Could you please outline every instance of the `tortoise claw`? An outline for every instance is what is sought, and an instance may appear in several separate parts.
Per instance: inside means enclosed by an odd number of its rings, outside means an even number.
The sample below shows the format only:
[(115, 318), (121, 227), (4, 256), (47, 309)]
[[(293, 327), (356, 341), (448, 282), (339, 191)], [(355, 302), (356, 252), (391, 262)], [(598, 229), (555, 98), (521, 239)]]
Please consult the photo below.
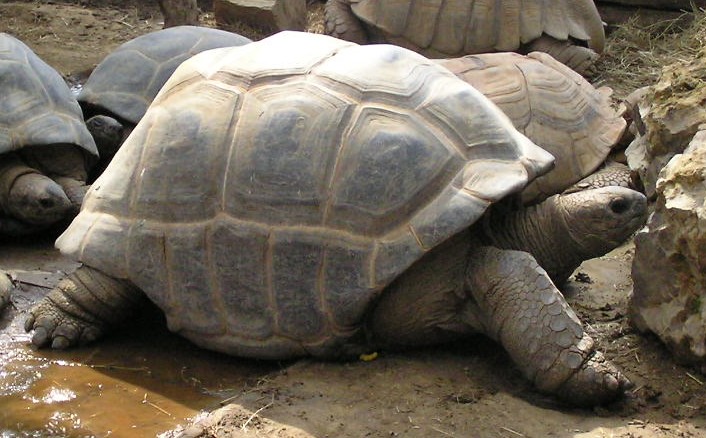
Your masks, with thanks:
[(595, 351), (582, 365), (561, 387), (556, 393), (564, 400), (578, 406), (594, 406), (609, 403), (621, 397), (635, 385), (598, 351)]
[(49, 299), (46, 298), (31, 310), (24, 327), (27, 332), (34, 331), (32, 338), (32, 343), (39, 348), (50, 346), (54, 349), (65, 349), (73, 346), (90, 342), (102, 336), (102, 329), (94, 324), (83, 320), (62, 310)]

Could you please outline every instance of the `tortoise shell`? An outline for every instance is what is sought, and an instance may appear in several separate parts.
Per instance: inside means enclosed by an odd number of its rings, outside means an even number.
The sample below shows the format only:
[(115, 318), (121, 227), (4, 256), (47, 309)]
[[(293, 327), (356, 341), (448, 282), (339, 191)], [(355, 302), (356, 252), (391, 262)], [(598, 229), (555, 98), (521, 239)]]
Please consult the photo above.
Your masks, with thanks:
[(71, 91), (58, 72), (42, 60), (25, 44), (9, 34), (0, 33), (0, 111), (0, 154), (19, 150), (31, 146), (46, 146), (62, 144), (71, 144), (81, 148), (88, 157), (97, 157), (97, 150), (93, 139), (84, 124), (81, 109)]
[(525, 56), (514, 53), (500, 53), (473, 55), (453, 59), (439, 60), (440, 64), (477, 89), (497, 105), (510, 118), (517, 129), (555, 157), (555, 169), (531, 182), (523, 191), (522, 198), (525, 203), (539, 201), (560, 192), (591, 173), (604, 163), (613, 148), (623, 136), (627, 123), (612, 104), (610, 97), (612, 90), (607, 87), (596, 88), (576, 72), (543, 52), (533, 52)]
[(514, 129), (508, 118), (484, 96), (445, 69), (411, 51), (391, 45), (362, 46), (321, 35), (286, 31), (250, 45), (204, 52), (183, 63), (165, 85), (146, 114), (87, 196), (80, 214), (56, 243), (62, 252), (94, 268), (136, 284), (166, 313), (169, 327), (202, 346), (235, 355), (276, 358), (308, 354), (330, 356), (351, 353), (346, 343), (359, 332), (368, 306), (385, 286), (433, 247), (477, 221), (490, 204), (523, 188), (529, 180), (551, 168), (553, 158)]
[(516, 0), (408, 0), (349, 0), (353, 12), (366, 26), (373, 41), (394, 43), (432, 57), (448, 57), (500, 51), (513, 51), (545, 34), (562, 41), (571, 39), (581, 41), (596, 52), (601, 53), (606, 42), (602, 22), (593, 0), (525, 0), (521, 2)]
[(109, 114), (136, 125), (162, 86), (181, 63), (192, 56), (205, 50), (216, 48), (242, 45), (252, 41), (235, 33), (216, 29), (196, 26), (176, 26), (142, 35), (121, 45), (98, 64), (82, 88), (78, 98), (86, 113), (86, 119), (97, 114)]

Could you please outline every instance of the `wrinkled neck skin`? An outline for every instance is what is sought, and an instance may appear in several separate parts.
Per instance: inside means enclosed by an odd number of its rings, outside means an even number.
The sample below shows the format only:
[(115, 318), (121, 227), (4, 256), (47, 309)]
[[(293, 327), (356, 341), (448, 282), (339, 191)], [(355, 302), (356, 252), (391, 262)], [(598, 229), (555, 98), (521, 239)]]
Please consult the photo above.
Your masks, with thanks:
[(78, 183), (85, 183), (87, 176), (87, 170), (88, 166), (86, 154), (81, 148), (73, 144), (56, 144), (43, 146), (27, 147), (20, 152), (24, 162), (31, 167), (37, 169), (52, 179), (61, 178), (74, 180)]
[(485, 217), (483, 227), (484, 234), (483, 239), (486, 243), (499, 248), (525, 251), (533, 255), (537, 261), (547, 272), (556, 285), (562, 285), (576, 268), (584, 261), (604, 254), (611, 249), (613, 245), (593, 245), (581, 239), (571, 228), (571, 212), (565, 207), (562, 195), (555, 195), (539, 204), (526, 207), (513, 212), (499, 214), (492, 210)]
[(0, 155), (0, 212), (8, 213), (9, 209), (8, 205), (11, 191), (16, 180), (21, 176), (32, 173), (37, 173), (37, 171), (25, 165), (21, 161), (16, 155), (12, 153)]

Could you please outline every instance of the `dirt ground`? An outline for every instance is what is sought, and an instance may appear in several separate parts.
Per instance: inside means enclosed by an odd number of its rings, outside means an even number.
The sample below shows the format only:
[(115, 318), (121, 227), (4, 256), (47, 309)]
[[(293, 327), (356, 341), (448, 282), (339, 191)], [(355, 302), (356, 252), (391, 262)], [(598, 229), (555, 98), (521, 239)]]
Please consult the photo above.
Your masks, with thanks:
[[(587, 410), (568, 409), (535, 392), (511, 365), (506, 355), (495, 345), (481, 338), (459, 344), (404, 353), (381, 353), (377, 359), (368, 362), (332, 363), (307, 360), (266, 368), (254, 382), (232, 399), (231, 411), (218, 422), (188, 430), (208, 436), (317, 437), (447, 436), (462, 437), (706, 437), (706, 377), (695, 369), (676, 364), (656, 338), (635, 333), (626, 318), (628, 298), (632, 287), (629, 272), (633, 249), (630, 243), (606, 256), (586, 263), (578, 270), (581, 274), (566, 287), (565, 294), (608, 358), (614, 361), (636, 384), (629, 397), (610, 406)], [(0, 30), (15, 35), (35, 50), (37, 54), (67, 77), (87, 71), (120, 43), (147, 32), (162, 28), (162, 18), (155, 1), (84, 0), (69, 2), (43, 1), (0, 1)], [(175, 421), (162, 436), (177, 436), (189, 425)], [(212, 25), (213, 18), (205, 1), (203, 22)], [(27, 266), (42, 266), (41, 254), (27, 262)], [(316, 5), (311, 16), (320, 20), (320, 5)], [(50, 242), (43, 253), (52, 253)]]

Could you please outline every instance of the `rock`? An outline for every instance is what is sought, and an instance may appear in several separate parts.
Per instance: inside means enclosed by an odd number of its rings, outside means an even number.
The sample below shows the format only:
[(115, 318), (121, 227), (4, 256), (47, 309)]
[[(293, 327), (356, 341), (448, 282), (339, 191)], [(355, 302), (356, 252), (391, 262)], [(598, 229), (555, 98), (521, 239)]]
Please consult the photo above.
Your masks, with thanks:
[(306, 6), (308, 0), (214, 0), (214, 13), (216, 22), (219, 27), (229, 27), (239, 23), (243, 23), (268, 33), (275, 33), (281, 30), (305, 30), (307, 15)]
[(634, 100), (639, 111), (638, 125), (643, 125), (640, 133), (626, 149), (626, 154), (629, 167), (638, 173), (648, 198), (654, 198), (656, 184), (660, 171), (673, 156), (683, 152), (697, 131), (700, 124), (706, 122), (706, 51), (696, 57), (690, 62), (674, 64), (664, 68), (658, 83), (645, 89), (641, 89), (628, 97), (628, 101)]
[(706, 125), (702, 125), (684, 152), (673, 157), (661, 172), (656, 185), (657, 200), (654, 212), (648, 221), (647, 227), (638, 233), (635, 239), (635, 254), (632, 270), (634, 289), (630, 304), (630, 319), (638, 329), (655, 333), (679, 359), (685, 362), (706, 366)]
[(264, 416), (258, 415), (260, 411), (270, 406), (271, 402), (254, 412), (238, 404), (229, 404), (196, 419), (190, 425), (180, 430), (175, 430), (159, 436), (174, 438), (203, 438), (216, 437), (243, 438), (259, 436), (265, 436), (295, 438), (311, 438), (315, 436), (294, 426), (279, 423)]

